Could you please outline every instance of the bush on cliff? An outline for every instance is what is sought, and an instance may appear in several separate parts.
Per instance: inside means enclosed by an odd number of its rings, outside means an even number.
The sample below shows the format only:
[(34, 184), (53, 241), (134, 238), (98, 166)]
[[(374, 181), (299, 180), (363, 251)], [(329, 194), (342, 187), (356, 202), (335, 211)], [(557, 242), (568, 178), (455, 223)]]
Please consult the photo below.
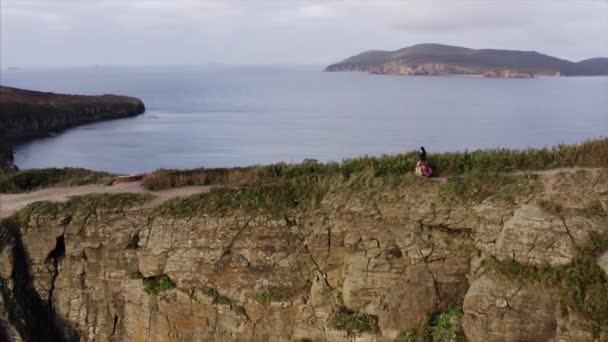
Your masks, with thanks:
[(354, 311), (345, 307), (341, 307), (334, 311), (330, 317), (330, 323), (335, 329), (346, 331), (349, 336), (350, 336), (365, 332), (376, 334), (380, 331), (378, 324), (378, 316)]

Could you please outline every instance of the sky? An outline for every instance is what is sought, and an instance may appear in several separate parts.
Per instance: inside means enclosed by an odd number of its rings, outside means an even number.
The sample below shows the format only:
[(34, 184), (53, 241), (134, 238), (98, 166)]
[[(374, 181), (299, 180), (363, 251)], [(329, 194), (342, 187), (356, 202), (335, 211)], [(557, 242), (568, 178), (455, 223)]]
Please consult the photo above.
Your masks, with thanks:
[(608, 57), (608, 0), (292, 0), (0, 0), (0, 67), (122, 65), (166, 65), (219, 63), (236, 64), (300, 64), (323, 65), (339, 61), (351, 55), (370, 49), (393, 50), (419, 43), (439, 43), (469, 47), (532, 50), (576, 61), (597, 56)]

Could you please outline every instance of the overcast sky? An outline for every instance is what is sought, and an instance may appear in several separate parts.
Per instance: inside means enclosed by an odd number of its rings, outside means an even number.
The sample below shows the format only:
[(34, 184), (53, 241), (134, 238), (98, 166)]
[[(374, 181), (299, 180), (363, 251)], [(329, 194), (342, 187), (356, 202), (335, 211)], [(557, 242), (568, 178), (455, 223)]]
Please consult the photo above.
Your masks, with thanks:
[(0, 0), (1, 18), (1, 66), (65, 66), (100, 65), (201, 64), (212, 62), (243, 64), (328, 64), (365, 50), (374, 49), (393, 50), (418, 43), (433, 42), (477, 48), (496, 48), (533, 50), (572, 60), (608, 55), (608, 0), (278, 0)]

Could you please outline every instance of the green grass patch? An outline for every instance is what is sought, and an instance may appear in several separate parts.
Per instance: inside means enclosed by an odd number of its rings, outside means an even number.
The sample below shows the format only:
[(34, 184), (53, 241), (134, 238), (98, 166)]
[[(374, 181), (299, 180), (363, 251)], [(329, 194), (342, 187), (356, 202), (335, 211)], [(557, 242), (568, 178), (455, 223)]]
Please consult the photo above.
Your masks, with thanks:
[(255, 294), (255, 300), (263, 304), (269, 304), (272, 302), (283, 302), (288, 300), (294, 295), (294, 291), (290, 288), (286, 287), (272, 287), (264, 291)]
[(518, 198), (526, 197), (541, 192), (543, 188), (542, 184), (535, 175), (506, 175), (476, 171), (472, 171), (460, 176), (450, 178), (442, 187), (440, 191), (440, 197), (447, 202), (457, 203), (480, 202), (489, 197), (494, 196), (497, 198), (508, 201), (513, 201)]
[(377, 334), (380, 330), (378, 324), (378, 316), (354, 311), (346, 307), (342, 306), (332, 313), (330, 317), (330, 323), (335, 329), (346, 331), (349, 336), (351, 336), (366, 332)]
[(31, 169), (4, 173), (0, 174), (0, 193), (17, 193), (31, 191), (43, 188), (65, 186), (76, 186), (90, 184), (101, 184), (106, 182), (113, 177), (108, 173), (88, 170), (80, 168), (48, 168), (46, 169)]
[(165, 275), (143, 278), (142, 282), (145, 292), (151, 295), (157, 295), (161, 293), (175, 288), (176, 285), (169, 276)]
[(120, 193), (122, 194), (91, 194), (70, 198), (66, 203), (42, 201), (35, 202), (20, 210), (18, 214), (20, 218), (21, 222), (28, 222), (30, 217), (33, 215), (50, 216), (69, 215), (79, 212), (93, 212), (97, 210), (120, 209), (128, 208), (140, 205), (152, 199), (153, 196), (141, 194)]
[(167, 201), (156, 208), (156, 212), (165, 215), (170, 215), (180, 217), (188, 217), (200, 213), (221, 213), (239, 209), (254, 213), (262, 213), (277, 217), (283, 216), (290, 210), (300, 207), (317, 207), (328, 189), (323, 180), (317, 177), (309, 177), (292, 180), (246, 186), (238, 188), (213, 188), (210, 193), (198, 194), (184, 198), (178, 198)]
[(546, 286), (552, 286), (558, 283), (561, 275), (560, 273), (560, 269), (547, 266), (543, 267), (538, 267), (525, 265), (517, 261), (512, 259), (504, 261), (499, 261), (495, 259), (486, 259), (483, 264), (490, 270), (511, 280), (521, 283), (529, 283)]

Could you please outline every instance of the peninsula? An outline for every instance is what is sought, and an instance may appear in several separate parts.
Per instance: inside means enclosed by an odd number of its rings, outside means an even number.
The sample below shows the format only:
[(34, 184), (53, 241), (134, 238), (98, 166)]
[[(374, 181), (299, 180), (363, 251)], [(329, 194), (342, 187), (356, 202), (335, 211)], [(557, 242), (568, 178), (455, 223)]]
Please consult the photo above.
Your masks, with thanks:
[(60, 94), (27, 90), (9, 87), (0, 86), (0, 168), (5, 167), (10, 163), (12, 156), (11, 148), (14, 144), (58, 132), (78, 125), (105, 120), (137, 116), (145, 111), (144, 103), (139, 99), (132, 97), (112, 95), (90, 96)]
[(595, 76), (608, 75), (608, 58), (592, 58), (577, 62), (573, 62), (532, 51), (505, 50), (493, 49), (476, 49), (438, 44), (420, 44), (393, 51), (385, 51), (377, 50), (367, 51), (326, 67), (324, 71), (362, 71), (374, 74), (423, 75), (480, 75), (490, 77), (526, 78), (538, 76)]

